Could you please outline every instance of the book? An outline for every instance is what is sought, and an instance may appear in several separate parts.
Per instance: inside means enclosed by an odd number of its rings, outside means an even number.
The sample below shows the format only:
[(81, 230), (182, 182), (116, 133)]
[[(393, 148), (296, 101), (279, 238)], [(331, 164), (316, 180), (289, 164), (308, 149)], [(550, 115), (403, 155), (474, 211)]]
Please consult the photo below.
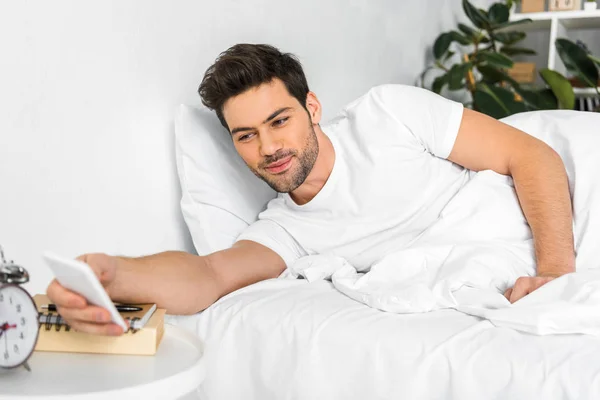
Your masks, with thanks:
[(87, 353), (140, 355), (155, 355), (164, 333), (164, 318), (166, 310), (162, 309), (157, 309), (155, 304), (136, 304), (135, 306), (141, 307), (142, 311), (121, 313), (124, 318), (130, 321), (131, 329), (120, 336), (106, 336), (90, 334), (76, 331), (72, 329), (55, 313), (44, 310), (41, 306), (51, 303), (46, 295), (35, 295), (34, 300), (38, 310), (40, 322), (40, 329), (35, 351)]

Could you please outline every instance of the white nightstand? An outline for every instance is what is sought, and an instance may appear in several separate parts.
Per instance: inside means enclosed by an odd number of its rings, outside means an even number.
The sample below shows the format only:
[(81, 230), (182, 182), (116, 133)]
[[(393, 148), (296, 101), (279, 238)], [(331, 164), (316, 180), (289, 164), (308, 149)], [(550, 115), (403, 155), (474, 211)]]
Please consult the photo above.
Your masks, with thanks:
[(28, 372), (23, 368), (12, 370), (0, 370), (0, 400), (9, 399), (78, 399), (82, 400), (101, 399), (159, 399), (198, 398), (196, 390), (203, 381), (205, 374), (205, 366), (203, 360), (203, 344), (199, 338), (186, 330), (167, 324), (164, 337), (155, 356), (135, 356), (82, 354), (35, 352), (29, 361), (32, 371)]

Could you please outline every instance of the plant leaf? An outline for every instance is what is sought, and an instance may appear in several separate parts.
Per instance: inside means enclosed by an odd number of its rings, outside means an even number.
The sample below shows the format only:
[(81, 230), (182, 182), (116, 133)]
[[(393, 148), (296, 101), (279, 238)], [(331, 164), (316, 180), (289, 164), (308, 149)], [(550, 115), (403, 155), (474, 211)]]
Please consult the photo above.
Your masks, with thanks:
[(516, 113), (526, 111), (525, 103), (516, 101), (515, 98), (515, 94), (511, 91), (502, 87), (480, 83), (477, 87), (474, 96), (474, 100), (475, 104), (479, 110), (495, 118), (501, 118)]
[(510, 58), (505, 55), (498, 53), (487, 51), (477, 53), (477, 60), (485, 63), (489, 65), (501, 68), (511, 68), (514, 63)]
[(563, 76), (557, 72), (543, 67), (539, 72), (542, 78), (548, 85), (556, 97), (560, 108), (565, 109), (573, 109), (575, 105), (575, 97), (573, 88), (568, 80)]
[(463, 45), (467, 45), (471, 44), (475, 41), (467, 37), (456, 31), (451, 31), (439, 35), (435, 42), (433, 47), (434, 57), (438, 60), (444, 56), (448, 50), (452, 42), (455, 41)]
[(447, 61), (448, 59), (452, 57), (455, 53), (454, 51), (448, 51), (445, 55), (442, 61), (443, 62)]
[(491, 26), (489, 30), (497, 30), (506, 28), (511, 26), (523, 24), (532, 22), (532, 19), (528, 18), (524, 19), (508, 22), (501, 24), (496, 24)]
[(538, 92), (541, 97), (545, 98), (545, 100), (548, 104), (552, 104), (552, 107), (549, 109), (558, 109), (559, 107), (558, 100), (551, 89), (549, 88), (544, 88), (546, 89), (542, 89)]
[(588, 54), (588, 58), (589, 58), (594, 62), (600, 67), (600, 58), (594, 56), (590, 54)]
[(504, 44), (509, 45), (516, 43), (524, 39), (527, 35), (523, 32), (511, 31), (509, 32), (497, 32), (490, 35), (495, 39), (495, 40)]
[(475, 38), (478, 36), (478, 32), (465, 24), (459, 23), (458, 25), (458, 29), (464, 34), (469, 37)]
[(440, 34), (434, 43), (433, 49), (434, 57), (439, 60), (447, 51), (449, 47), (452, 42), (452, 36), (449, 32)]
[(508, 82), (514, 87), (520, 85), (514, 79), (504, 72), (492, 66), (488, 65), (478, 65), (477, 68), (482, 75), (488, 83)]
[(432, 87), (432, 91), (438, 94), (440, 93), (443, 87), (447, 82), (448, 77), (448, 73), (446, 73), (446, 74), (436, 77), (433, 82)]
[(472, 63), (468, 62), (466, 63), (453, 65), (447, 75), (449, 77), (447, 78), (450, 90), (459, 90), (464, 88), (463, 80), (466, 78), (466, 74), (469, 69), (472, 68)]
[(509, 56), (522, 54), (525, 55), (534, 55), (538, 54), (534, 50), (526, 48), (518, 47), (507, 46), (503, 46), (500, 50), (500, 52)]
[(476, 89), (473, 93), (473, 103), (474, 109), (480, 112), (492, 117), (496, 119), (500, 119), (508, 116), (508, 111), (503, 110), (494, 97), (486, 92)]
[(549, 94), (543, 89), (542, 91), (532, 90), (528, 90), (518, 86), (514, 88), (516, 93), (520, 95), (530, 110), (548, 110), (557, 108), (557, 101), (555, 97), (550, 90), (550, 96), (546, 95)]
[(485, 13), (480, 10), (472, 5), (468, 0), (463, 0), (462, 5), (466, 15), (477, 28), (484, 29), (488, 28), (490, 26), (490, 22), (488, 18)]
[(599, 79), (598, 70), (586, 52), (580, 47), (574, 43), (566, 39), (557, 39), (555, 43), (556, 48), (561, 59), (565, 65), (568, 71), (575, 75), (585, 82), (589, 87), (596, 87)]
[(494, 24), (499, 24), (506, 23), (509, 19), (509, 7), (502, 3), (494, 3), (489, 9), (488, 13), (490, 21)]
[(474, 109), (497, 119), (503, 118), (509, 115), (509, 109), (504, 104), (501, 99), (494, 95), (494, 93), (489, 90), (485, 90), (482, 88), (485, 84), (479, 84), (473, 94)]
[(515, 99), (515, 93), (510, 90), (500, 86), (492, 85), (488, 89), (493, 92), (498, 98), (502, 100), (504, 104), (509, 110), (509, 115), (517, 113), (526, 111), (525, 103), (520, 102)]
[(478, 65), (477, 68), (481, 74), (485, 83), (491, 84), (495, 84), (500, 82), (504, 80), (504, 74), (496, 68), (486, 65)]
[(521, 97), (525, 103), (528, 108), (532, 110), (538, 110), (542, 109), (541, 103), (542, 99), (538, 97), (536, 92), (520, 88), (515, 90)]
[(460, 33), (456, 31), (451, 31), (450, 33), (453, 40), (461, 44), (462, 45), (468, 45), (474, 42), (473, 40), (468, 38)]

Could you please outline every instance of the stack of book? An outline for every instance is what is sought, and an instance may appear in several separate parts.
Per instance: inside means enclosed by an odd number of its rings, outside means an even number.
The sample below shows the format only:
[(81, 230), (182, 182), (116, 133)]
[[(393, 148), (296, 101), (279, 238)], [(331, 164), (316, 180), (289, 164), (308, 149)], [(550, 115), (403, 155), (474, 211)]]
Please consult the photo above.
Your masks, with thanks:
[(140, 311), (120, 313), (124, 319), (128, 320), (131, 328), (129, 331), (120, 336), (107, 336), (95, 335), (76, 331), (66, 324), (58, 314), (50, 311), (43, 307), (51, 303), (46, 295), (35, 295), (34, 300), (38, 309), (40, 324), (40, 331), (35, 351), (115, 354), (146, 355), (155, 355), (164, 333), (164, 318), (166, 309), (157, 309), (155, 304), (144, 304), (134, 305), (142, 309)]

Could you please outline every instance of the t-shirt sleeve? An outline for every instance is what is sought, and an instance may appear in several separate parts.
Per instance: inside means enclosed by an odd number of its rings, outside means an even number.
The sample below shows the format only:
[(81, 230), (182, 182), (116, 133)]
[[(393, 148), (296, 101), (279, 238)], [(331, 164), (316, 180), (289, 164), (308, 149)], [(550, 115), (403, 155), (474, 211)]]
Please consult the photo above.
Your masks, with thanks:
[(401, 124), (405, 126), (427, 151), (438, 157), (447, 159), (452, 150), (461, 124), (464, 106), (460, 103), (450, 100), (428, 90), (416, 87), (396, 84), (389, 84), (373, 88), (371, 93), (385, 110)]
[(243, 231), (236, 241), (247, 240), (256, 242), (269, 248), (278, 254), (284, 261), (288, 268), (298, 259), (306, 255), (306, 253), (293, 237), (279, 224), (269, 219), (259, 219)]

